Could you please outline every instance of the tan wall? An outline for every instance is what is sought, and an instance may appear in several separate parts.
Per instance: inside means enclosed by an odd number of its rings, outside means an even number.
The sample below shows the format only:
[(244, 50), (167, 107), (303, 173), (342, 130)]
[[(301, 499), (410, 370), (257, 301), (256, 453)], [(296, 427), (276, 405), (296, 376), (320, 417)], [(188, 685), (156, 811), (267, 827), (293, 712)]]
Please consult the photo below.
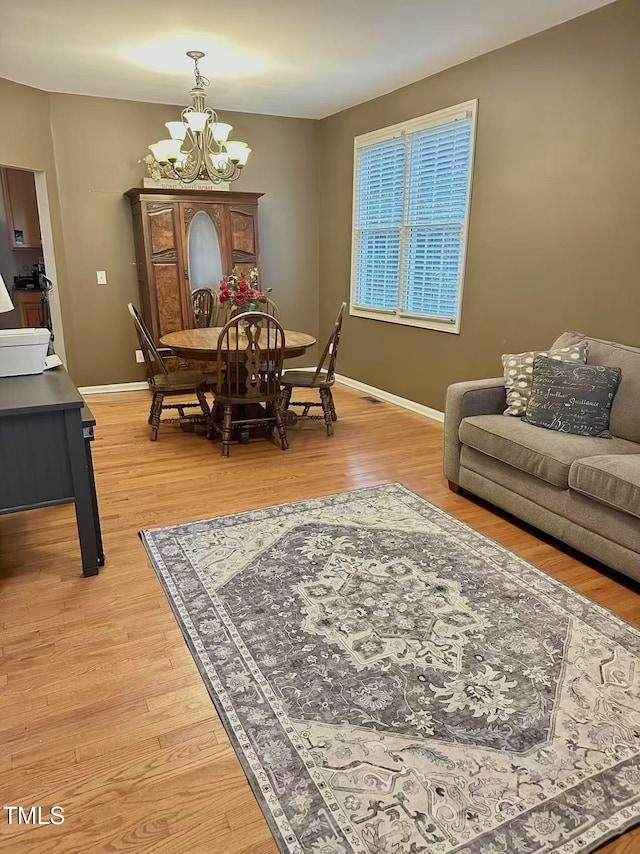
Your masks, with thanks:
[(353, 147), (354, 136), (474, 98), (479, 98), (476, 158), (461, 335), (455, 335), (351, 317), (347, 317), (338, 366), (339, 373), (442, 410), (446, 386), (455, 381), (501, 374), (500, 353), (547, 347), (563, 329), (572, 329), (637, 345), (640, 341), (640, 286), (638, 282), (640, 235), (640, 171), (638, 167), (640, 51), (640, 2), (621, 0), (587, 15), (323, 120), (320, 124), (321, 183), (320, 304), (321, 330), (326, 334), (341, 299), (348, 300), (350, 272)]
[[(68, 293), (73, 297), (65, 315), (65, 330), (71, 326), (74, 346), (73, 377), (80, 386), (141, 380), (145, 374), (135, 360), (136, 339), (126, 309), (127, 301), (139, 302), (129, 202), (122, 193), (139, 184), (145, 167), (137, 161), (148, 153), (146, 146), (163, 135), (163, 123), (179, 116), (178, 107), (71, 95), (51, 94), (51, 121), (58, 172), (65, 248), (68, 264)], [(316, 125), (313, 121), (234, 113), (222, 117), (234, 125), (234, 135), (249, 142), (253, 150), (249, 164), (234, 188), (266, 193), (259, 206), (263, 285), (272, 288), (287, 327), (316, 333), (318, 314), (318, 199), (316, 161)], [(108, 284), (100, 287), (96, 282), (96, 270), (107, 270)]]

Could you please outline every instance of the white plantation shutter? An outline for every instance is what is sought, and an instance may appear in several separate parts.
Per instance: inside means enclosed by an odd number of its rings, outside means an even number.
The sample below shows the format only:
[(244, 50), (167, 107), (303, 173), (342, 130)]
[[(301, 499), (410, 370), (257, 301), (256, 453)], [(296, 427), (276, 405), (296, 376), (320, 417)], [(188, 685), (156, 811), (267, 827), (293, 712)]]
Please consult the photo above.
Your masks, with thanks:
[(475, 101), (404, 124), (356, 138), (354, 186), (354, 214), (352, 296), (352, 313), (380, 312), (384, 319), (458, 331), (469, 203), (475, 110)]
[(354, 244), (355, 268), (355, 302), (364, 307), (395, 310), (397, 301), (400, 252), (400, 233), (403, 217), (403, 194), (405, 163), (405, 142), (401, 136), (359, 149), (356, 156), (355, 225)]
[(451, 321), (456, 320), (461, 261), (462, 235), (466, 217), (471, 138), (471, 118), (466, 118), (407, 135), (409, 165), (406, 190), (407, 196), (401, 290), (401, 310), (411, 314), (421, 314)]

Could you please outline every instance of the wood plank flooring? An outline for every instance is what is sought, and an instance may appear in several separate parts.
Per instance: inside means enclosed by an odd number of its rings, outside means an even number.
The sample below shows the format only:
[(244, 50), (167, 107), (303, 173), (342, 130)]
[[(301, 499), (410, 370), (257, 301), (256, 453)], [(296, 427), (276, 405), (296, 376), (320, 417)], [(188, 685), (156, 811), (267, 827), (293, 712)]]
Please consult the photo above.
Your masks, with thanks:
[[(148, 394), (93, 395), (88, 401), (98, 421), (94, 458), (108, 564), (96, 578), (82, 578), (73, 509), (66, 506), (0, 518), (0, 805), (65, 807), (65, 825), (31, 827), (8, 825), (5, 811), (0, 811), (0, 852), (63, 854), (130, 851), (167, 854), (276, 854), (277, 850), (136, 533), (141, 529), (168, 525), (397, 480), (631, 622), (640, 622), (640, 597), (613, 574), (608, 575), (484, 506), (448, 492), (441, 471), (441, 425), (384, 403), (370, 404), (360, 393), (339, 386), (335, 395), (339, 418), (334, 439), (326, 439), (318, 422), (289, 431), (291, 450), (285, 454), (269, 441), (232, 447), (230, 460), (221, 460), (218, 445), (169, 425), (161, 428), (157, 444), (148, 441)], [(608, 854), (629, 854), (640, 849), (639, 829), (602, 848)]]

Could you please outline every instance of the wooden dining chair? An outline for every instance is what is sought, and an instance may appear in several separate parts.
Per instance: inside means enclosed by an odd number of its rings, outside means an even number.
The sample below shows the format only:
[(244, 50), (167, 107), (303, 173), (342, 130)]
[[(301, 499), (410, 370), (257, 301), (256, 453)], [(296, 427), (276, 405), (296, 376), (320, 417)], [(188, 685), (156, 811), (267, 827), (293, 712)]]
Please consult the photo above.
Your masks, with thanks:
[[(289, 449), (281, 408), (281, 387), (285, 342), (285, 334), (281, 324), (273, 317), (261, 311), (236, 315), (229, 320), (219, 335), (217, 353), (218, 374), (214, 394), (214, 404), (209, 420), (209, 436), (219, 433), (222, 438), (222, 457), (228, 457), (233, 427), (247, 430), (260, 426), (276, 427), (280, 438), (282, 451)], [(220, 425), (219, 416), (222, 409), (222, 420)]]
[[(328, 437), (334, 434), (333, 422), (338, 420), (331, 389), (335, 381), (335, 367), (340, 339), (344, 313), (346, 309), (346, 302), (343, 302), (339, 311), (332, 331), (317, 367), (315, 370), (287, 370), (282, 376), (283, 398), (283, 410), (286, 411), (290, 406), (303, 407), (302, 417), (318, 420), (324, 419)], [(294, 388), (315, 389), (319, 391), (320, 401), (291, 401)], [(314, 407), (322, 407), (323, 416), (309, 416), (309, 410)]]
[[(128, 308), (134, 324), (146, 368), (148, 382), (153, 394), (148, 422), (151, 427), (151, 440), (156, 441), (161, 420), (165, 423), (174, 423), (178, 420), (189, 419), (184, 410), (196, 407), (200, 409), (203, 417), (209, 419), (210, 409), (204, 390), (216, 382), (216, 375), (206, 375), (200, 371), (182, 371), (170, 372), (155, 345), (136, 307), (130, 302)], [(182, 402), (171, 404), (165, 404), (165, 397), (195, 394), (198, 402)], [(164, 410), (178, 410), (179, 419), (171, 418), (161, 419)]]
[(193, 312), (195, 324), (197, 328), (210, 327), (213, 319), (216, 297), (212, 291), (208, 288), (201, 288), (192, 292), (191, 296), (192, 300)]

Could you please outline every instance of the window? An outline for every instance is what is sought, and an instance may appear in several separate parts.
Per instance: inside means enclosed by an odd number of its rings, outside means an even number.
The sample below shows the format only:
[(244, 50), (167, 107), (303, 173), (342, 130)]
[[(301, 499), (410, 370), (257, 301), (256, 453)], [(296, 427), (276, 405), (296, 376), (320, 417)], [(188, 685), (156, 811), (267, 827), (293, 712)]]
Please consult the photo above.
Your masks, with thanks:
[(351, 310), (352, 315), (459, 333), (471, 185), (477, 100), (355, 138)]

